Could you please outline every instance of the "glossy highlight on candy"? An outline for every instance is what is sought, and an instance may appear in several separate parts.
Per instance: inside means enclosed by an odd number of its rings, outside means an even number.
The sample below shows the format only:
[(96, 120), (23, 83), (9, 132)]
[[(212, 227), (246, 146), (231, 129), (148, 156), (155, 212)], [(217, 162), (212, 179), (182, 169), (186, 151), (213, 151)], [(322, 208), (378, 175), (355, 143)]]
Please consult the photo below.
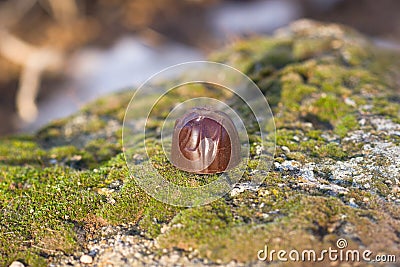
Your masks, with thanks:
[(198, 107), (192, 109), (180, 118), (176, 120), (172, 139), (171, 158), (172, 164), (178, 168), (185, 171), (201, 174), (208, 174), (224, 172), (237, 166), (240, 162), (240, 143), (237, 130), (234, 124), (227, 114), (221, 111), (215, 110), (205, 107)]

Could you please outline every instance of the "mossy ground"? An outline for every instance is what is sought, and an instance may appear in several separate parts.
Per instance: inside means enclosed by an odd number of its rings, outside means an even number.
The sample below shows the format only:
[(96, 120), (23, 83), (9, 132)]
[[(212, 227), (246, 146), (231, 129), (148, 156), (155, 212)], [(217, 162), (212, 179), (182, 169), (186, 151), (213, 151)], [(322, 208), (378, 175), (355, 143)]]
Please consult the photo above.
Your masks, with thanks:
[[(346, 237), (353, 248), (363, 246), (378, 252), (394, 253), (398, 250), (400, 226), (398, 205), (383, 198), (390, 190), (384, 182), (377, 180), (372, 186), (379, 194), (348, 185), (349, 193), (335, 195), (305, 185), (298, 177), (273, 169), (257, 191), (245, 191), (235, 196), (227, 196), (206, 206), (191, 208), (177, 208), (156, 201), (139, 188), (127, 169), (121, 147), (121, 122), (131, 95), (130, 91), (99, 100), (83, 109), (79, 114), (50, 124), (33, 136), (18, 136), (3, 138), (0, 142), (0, 265), (6, 265), (17, 259), (31, 266), (42, 266), (60, 253), (69, 254), (84, 248), (86, 241), (96, 236), (96, 229), (107, 224), (137, 224), (150, 238), (157, 238), (162, 248), (198, 249), (201, 256), (217, 262), (239, 261), (248, 262), (256, 261), (256, 252), (267, 244), (275, 249), (302, 249), (334, 247), (338, 237)], [(275, 162), (293, 159), (302, 163), (345, 160), (357, 156), (361, 148), (345, 139), (348, 133), (359, 128), (358, 118), (366, 114), (378, 114), (399, 122), (399, 100), (392, 83), (393, 79), (389, 66), (382, 69), (382, 60), (387, 58), (386, 54), (376, 49), (356, 32), (334, 25), (326, 26), (303, 21), (272, 38), (259, 38), (240, 42), (211, 58), (239, 68), (254, 80), (268, 99), (274, 112), (277, 129), (277, 148)], [(204, 184), (208, 179), (178, 171), (168, 163), (158, 143), (153, 139), (151, 155), (156, 167), (171, 181), (182, 185), (193, 186)], [(165, 98), (150, 128), (156, 137), (159, 124), (170, 108)], [(258, 136), (250, 135), (253, 154)], [(202, 96), (206, 93), (203, 87), (191, 94)], [(327, 170), (318, 175), (329, 178), (330, 174)], [(250, 173), (254, 162), (250, 161), (246, 175)], [(169, 229), (161, 234), (162, 225), (168, 225)], [(358, 204), (357, 208), (348, 204), (351, 199)], [(176, 91), (172, 97), (176, 100), (181, 92)], [(141, 154), (144, 148), (139, 146), (136, 151)]]

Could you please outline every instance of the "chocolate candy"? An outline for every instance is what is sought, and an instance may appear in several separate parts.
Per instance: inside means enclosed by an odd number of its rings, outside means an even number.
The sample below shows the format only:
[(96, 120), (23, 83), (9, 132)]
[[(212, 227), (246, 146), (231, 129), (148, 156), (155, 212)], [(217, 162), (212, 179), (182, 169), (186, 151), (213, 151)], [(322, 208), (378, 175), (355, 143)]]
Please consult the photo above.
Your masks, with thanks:
[(176, 120), (172, 141), (171, 154), (171, 161), (173, 165), (182, 170), (194, 173), (203, 174), (207, 174), (223, 172), (233, 168), (239, 164), (240, 160), (240, 143), (238, 133), (236, 128), (232, 121), (226, 113), (207, 108), (193, 108), (181, 118)]

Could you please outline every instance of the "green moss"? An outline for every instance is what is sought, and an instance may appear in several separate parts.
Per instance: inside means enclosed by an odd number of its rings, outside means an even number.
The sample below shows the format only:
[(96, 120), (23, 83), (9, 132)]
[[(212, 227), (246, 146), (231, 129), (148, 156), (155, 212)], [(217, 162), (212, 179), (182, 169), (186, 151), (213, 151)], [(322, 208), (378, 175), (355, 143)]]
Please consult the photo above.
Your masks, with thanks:
[[(138, 187), (129, 175), (122, 155), (118, 156), (94, 171), (76, 171), (66, 166), (56, 166), (43, 169), (34, 167), (4, 166), (0, 167), (0, 206), (1, 212), (0, 234), (0, 251), (7, 263), (20, 258), (25, 262), (31, 262), (32, 253), (51, 255), (59, 251), (70, 253), (77, 250), (80, 246), (74, 229), (76, 225), (86, 226), (92, 224), (96, 225), (99, 220), (103, 224), (107, 222), (115, 224), (140, 222), (140, 227), (147, 231), (150, 236), (158, 234), (160, 225), (170, 220), (177, 211), (175, 207), (169, 207), (152, 199)], [(52, 153), (65, 156), (69, 153), (75, 154), (77, 148), (64, 147), (52, 149)], [(124, 185), (121, 190), (115, 191), (108, 189), (110, 184), (116, 181), (123, 181)], [(36, 257), (41, 263), (40, 257)]]
[(284, 146), (288, 147), (291, 152), (287, 156), (293, 159), (297, 159), (301, 161), (307, 156), (312, 157), (318, 159), (330, 158), (337, 159), (342, 159), (347, 158), (348, 154), (339, 144), (335, 143), (328, 142), (323, 139), (321, 135), (323, 131), (317, 130), (312, 130), (307, 132), (307, 136), (312, 139), (302, 140), (298, 142), (294, 140), (294, 136), (302, 136), (299, 132), (288, 130), (282, 129), (277, 130), (277, 146)]
[(278, 129), (276, 133), (276, 144), (279, 146), (285, 146), (287, 147), (291, 150), (297, 150), (299, 146), (297, 142), (294, 140), (294, 136), (297, 134), (295, 132), (290, 130), (284, 129)]
[(298, 111), (302, 103), (305, 98), (310, 98), (312, 93), (319, 91), (317, 87), (306, 84), (303, 83), (303, 78), (297, 73), (289, 72), (281, 77), (282, 87), (281, 100), (283, 105), (293, 111)]
[(109, 96), (105, 98), (101, 98), (88, 105), (83, 108), (83, 112), (95, 115), (101, 117), (112, 117), (122, 121), (125, 113), (125, 109), (131, 99), (132, 95), (131, 90), (127, 90)]
[(43, 162), (43, 158), (46, 154), (46, 152), (40, 148), (36, 142), (31, 138), (9, 138), (7, 139), (0, 140), (0, 164), (16, 165), (29, 164), (41, 165)]
[(93, 156), (85, 151), (80, 150), (74, 146), (63, 146), (59, 147), (54, 147), (48, 151), (51, 159), (45, 160), (49, 163), (62, 164), (68, 166), (78, 169), (85, 168), (89, 167), (94, 160)]
[(346, 63), (351, 65), (354, 66), (367, 65), (370, 60), (371, 60), (373, 52), (369, 45), (365, 43), (363, 44), (354, 44), (346, 46), (342, 49), (341, 54), (343, 59)]
[(84, 150), (88, 153), (93, 157), (94, 162), (98, 163), (96, 164), (102, 163), (110, 159), (121, 152), (121, 144), (117, 144), (109, 142), (105, 139), (96, 139), (98, 140), (89, 141), (85, 147)]
[(378, 78), (378, 75), (374, 72), (367, 69), (359, 68), (355, 68), (351, 69), (347, 69), (343, 76), (343, 85), (350, 89), (355, 93), (360, 93), (362, 88), (371, 84), (373, 84), (376, 86), (380, 89), (382, 88), (383, 82), (382, 80)]
[(314, 111), (313, 109), (313, 113), (318, 117), (318, 119), (324, 122), (329, 122), (333, 125), (338, 119), (342, 117), (349, 112), (350, 108), (344, 104), (342, 100), (341, 100), (336, 96), (332, 94), (327, 94), (318, 99), (313, 105)]
[(85, 147), (80, 149), (71, 145), (54, 147), (47, 150), (42, 148), (32, 138), (28, 139), (23, 139), (16, 137), (0, 140), (0, 151), (1, 155), (8, 155), (0, 157), (0, 164), (15, 165), (28, 165), (46, 167), (56, 164), (66, 165), (76, 169), (89, 168), (93, 167), (109, 159), (119, 153), (121, 149), (119, 144), (108, 143), (106, 140), (102, 139), (94, 140), (88, 143)]
[(341, 160), (345, 159), (348, 155), (343, 149), (343, 148), (336, 143), (327, 143), (329, 144), (319, 147), (321, 148), (316, 149), (317, 151), (315, 152), (318, 156), (322, 158), (327, 157), (335, 159)]
[(390, 189), (383, 181), (379, 180), (373, 182), (373, 187), (376, 188), (378, 194), (382, 196), (387, 196), (389, 194), (390, 190)]
[(347, 133), (351, 130), (355, 130), (359, 126), (358, 122), (356, 118), (353, 114), (348, 114), (341, 118), (335, 127), (334, 131), (337, 134), (342, 138), (346, 136)]
[(270, 48), (266, 54), (262, 57), (261, 61), (255, 61), (253, 68), (258, 68), (257, 64), (258, 64), (264, 67), (265, 66), (270, 66), (275, 69), (279, 69), (293, 62), (294, 60), (293, 54), (292, 51), (292, 45), (290, 42), (284, 43), (286, 42), (283, 42), (278, 45)]
[(78, 173), (67, 168), (56, 167), (46, 168), (42, 170), (31, 167), (10, 167), (0, 167), (2, 180), (0, 185), (2, 193), (1, 198), (2, 219), (0, 224), (2, 233), (8, 233), (1, 243), (6, 245), (13, 244), (13, 247), (1, 247), (0, 251), (8, 251), (3, 259), (8, 260), (15, 257), (28, 245), (24, 242), (29, 241), (28, 246), (48, 248), (52, 252), (59, 250), (69, 253), (77, 249), (77, 244), (72, 222), (82, 220), (96, 208), (101, 202), (101, 197), (90, 191)]
[(95, 118), (95, 119), (90, 120), (86, 126), (84, 128), (84, 132), (88, 133), (92, 133), (97, 132), (102, 129), (106, 126), (106, 122), (103, 120), (99, 118)]
[(293, 49), (293, 53), (295, 58), (302, 60), (318, 56), (327, 51), (331, 50), (331, 44), (332, 40), (328, 39), (314, 38), (312, 39), (308, 38), (305, 38), (301, 39), (297, 39), (294, 44)]
[(126, 182), (120, 192), (111, 193), (107, 194), (108, 202), (97, 211), (97, 215), (105, 219), (113, 224), (124, 223), (134, 223), (138, 222), (141, 217), (148, 202), (150, 197), (137, 186), (133, 180)]
[[(195, 248), (199, 246), (213, 244), (220, 235), (225, 236), (227, 230), (229, 230), (231, 226), (235, 224), (234, 219), (229, 207), (223, 201), (219, 200), (210, 205), (188, 209), (184, 210), (171, 221), (172, 228), (159, 240), (164, 247), (172, 247), (176, 246), (183, 249)], [(206, 253), (206, 251), (201, 251), (202, 253)]]
[(312, 140), (313, 139), (306, 141), (300, 143), (300, 151), (318, 159), (330, 158), (337, 159), (343, 159), (347, 157), (347, 153), (336, 143), (326, 143), (322, 141)]
[(345, 70), (342, 66), (335, 64), (320, 64), (322, 65), (317, 65), (312, 73), (309, 78), (309, 82), (318, 86), (328, 93), (338, 93), (338, 89), (343, 83), (343, 78)]
[(46, 254), (46, 252), (44, 251), (40, 251), (40, 249), (29, 249), (25, 251), (20, 253), (15, 254), (12, 260), (13, 261), (17, 260), (22, 263), (26, 266), (46, 266), (47, 262), (45, 258), (41, 256), (39, 256), (40, 252), (42, 254)]
[(223, 51), (214, 54), (210, 56), (211, 60), (222, 62), (234, 66), (240, 70), (246, 72), (258, 71), (260, 69), (264, 69), (266, 65), (269, 68), (279, 68), (292, 61), (293, 61), (292, 51), (291, 50), (292, 40), (288, 38), (265, 38), (255, 37), (253, 39), (235, 43), (232, 47), (228, 48)]
[(156, 238), (161, 232), (161, 227), (165, 224), (169, 223), (170, 221), (181, 209), (173, 206), (167, 205), (166, 204), (153, 199), (151, 199), (144, 212), (139, 224), (139, 227), (145, 231), (149, 238)]
[(394, 101), (390, 101), (391, 96), (388, 96), (384, 97), (379, 97), (374, 99), (373, 102), (373, 109), (374, 113), (387, 116), (390, 118), (396, 119), (398, 120), (400, 116), (400, 105), (399, 103)]
[(322, 131), (320, 130), (311, 130), (307, 131), (306, 135), (311, 138), (316, 140), (321, 141), (323, 140), (322, 135)]

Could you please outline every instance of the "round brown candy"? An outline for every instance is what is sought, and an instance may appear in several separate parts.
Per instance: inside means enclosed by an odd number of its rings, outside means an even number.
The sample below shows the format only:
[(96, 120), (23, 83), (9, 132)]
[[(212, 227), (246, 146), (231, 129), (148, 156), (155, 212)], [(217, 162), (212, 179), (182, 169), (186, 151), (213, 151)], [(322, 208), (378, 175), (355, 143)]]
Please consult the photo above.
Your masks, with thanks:
[(194, 173), (203, 174), (207, 174), (223, 172), (233, 168), (239, 164), (240, 160), (240, 143), (238, 133), (236, 128), (232, 121), (226, 113), (207, 108), (193, 108), (181, 118), (176, 121), (172, 140), (171, 155), (171, 160), (173, 165), (182, 170)]

